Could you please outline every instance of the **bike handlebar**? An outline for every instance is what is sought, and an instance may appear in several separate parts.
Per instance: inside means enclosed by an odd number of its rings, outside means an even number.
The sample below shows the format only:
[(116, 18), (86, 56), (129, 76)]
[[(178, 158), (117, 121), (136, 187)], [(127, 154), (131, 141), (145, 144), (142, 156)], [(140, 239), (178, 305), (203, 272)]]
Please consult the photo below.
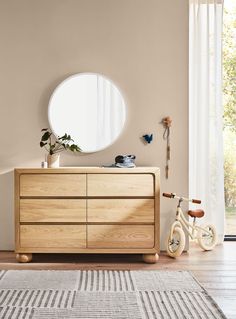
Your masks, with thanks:
[(190, 200), (194, 203), (199, 204), (201, 204), (201, 200), (194, 199)]
[(174, 194), (170, 193), (163, 193), (163, 196), (169, 198), (174, 198)]
[(182, 199), (196, 204), (201, 204), (201, 200), (195, 199), (190, 199), (182, 197), (177, 196), (175, 193), (163, 193), (163, 196), (169, 198), (175, 198), (179, 199), (183, 198)]

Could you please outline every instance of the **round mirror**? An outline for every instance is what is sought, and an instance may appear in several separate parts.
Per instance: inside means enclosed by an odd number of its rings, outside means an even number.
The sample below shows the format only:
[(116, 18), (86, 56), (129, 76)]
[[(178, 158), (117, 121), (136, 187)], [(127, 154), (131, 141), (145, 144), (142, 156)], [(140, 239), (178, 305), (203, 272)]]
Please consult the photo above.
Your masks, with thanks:
[(65, 80), (56, 88), (51, 97), (49, 104), (48, 114), (50, 127), (56, 136), (63, 136), (65, 133), (70, 134), (74, 141), (85, 153), (94, 152), (104, 149), (113, 143), (119, 136), (124, 126), (126, 114), (126, 109), (124, 100), (119, 90), (112, 81), (101, 75), (92, 73), (82, 73), (71, 76)]

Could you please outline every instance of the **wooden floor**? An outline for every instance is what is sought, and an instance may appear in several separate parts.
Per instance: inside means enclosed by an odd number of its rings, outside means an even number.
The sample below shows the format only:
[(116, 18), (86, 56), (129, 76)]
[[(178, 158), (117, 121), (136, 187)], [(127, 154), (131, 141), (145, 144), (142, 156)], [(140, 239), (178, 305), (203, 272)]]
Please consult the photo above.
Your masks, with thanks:
[(41, 254), (37, 254), (33, 255), (33, 262), (26, 264), (22, 264), (16, 263), (14, 252), (0, 252), (0, 269), (59, 269), (63, 270), (82, 269), (112, 269), (121, 270), (125, 269), (136, 270), (151, 270), (155, 269), (177, 270), (186, 270), (191, 271), (203, 286), (208, 290), (209, 294), (213, 297), (229, 319), (236, 319), (236, 242), (225, 242), (224, 244), (216, 247), (214, 251), (208, 252), (204, 252), (197, 246), (193, 244), (189, 252), (183, 254), (179, 259), (174, 260), (162, 253), (157, 264), (152, 265), (146, 264), (142, 262), (141, 256), (137, 255), (95, 255), (55, 254), (51, 255)]

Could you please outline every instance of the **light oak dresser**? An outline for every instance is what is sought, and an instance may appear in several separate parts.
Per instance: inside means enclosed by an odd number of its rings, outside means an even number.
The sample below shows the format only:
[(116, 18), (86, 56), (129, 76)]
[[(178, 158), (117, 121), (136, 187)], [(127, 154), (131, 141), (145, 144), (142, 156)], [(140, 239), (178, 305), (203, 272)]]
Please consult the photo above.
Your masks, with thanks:
[(160, 198), (159, 169), (154, 167), (142, 167), (125, 169), (119, 168), (80, 167), (76, 168), (36, 169), (15, 169), (15, 250), (18, 262), (28, 262), (32, 260), (32, 253), (102, 253), (143, 254), (143, 260), (148, 263), (154, 263), (158, 260), (160, 228), (159, 205)]

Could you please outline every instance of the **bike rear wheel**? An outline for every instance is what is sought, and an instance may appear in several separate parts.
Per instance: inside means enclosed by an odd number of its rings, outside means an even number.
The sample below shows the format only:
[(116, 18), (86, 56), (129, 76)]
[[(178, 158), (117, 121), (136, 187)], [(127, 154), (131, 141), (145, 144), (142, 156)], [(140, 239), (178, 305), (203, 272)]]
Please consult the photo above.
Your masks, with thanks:
[(203, 230), (201, 229), (198, 230), (198, 242), (200, 247), (204, 250), (209, 251), (207, 250), (212, 250), (215, 246), (217, 242), (217, 236), (216, 229), (214, 225), (209, 224), (201, 228), (205, 229)]
[(173, 231), (173, 234), (170, 233), (167, 240), (167, 253), (170, 257), (174, 258), (179, 257), (182, 253), (185, 247), (185, 235), (183, 230), (179, 227), (175, 227)]

